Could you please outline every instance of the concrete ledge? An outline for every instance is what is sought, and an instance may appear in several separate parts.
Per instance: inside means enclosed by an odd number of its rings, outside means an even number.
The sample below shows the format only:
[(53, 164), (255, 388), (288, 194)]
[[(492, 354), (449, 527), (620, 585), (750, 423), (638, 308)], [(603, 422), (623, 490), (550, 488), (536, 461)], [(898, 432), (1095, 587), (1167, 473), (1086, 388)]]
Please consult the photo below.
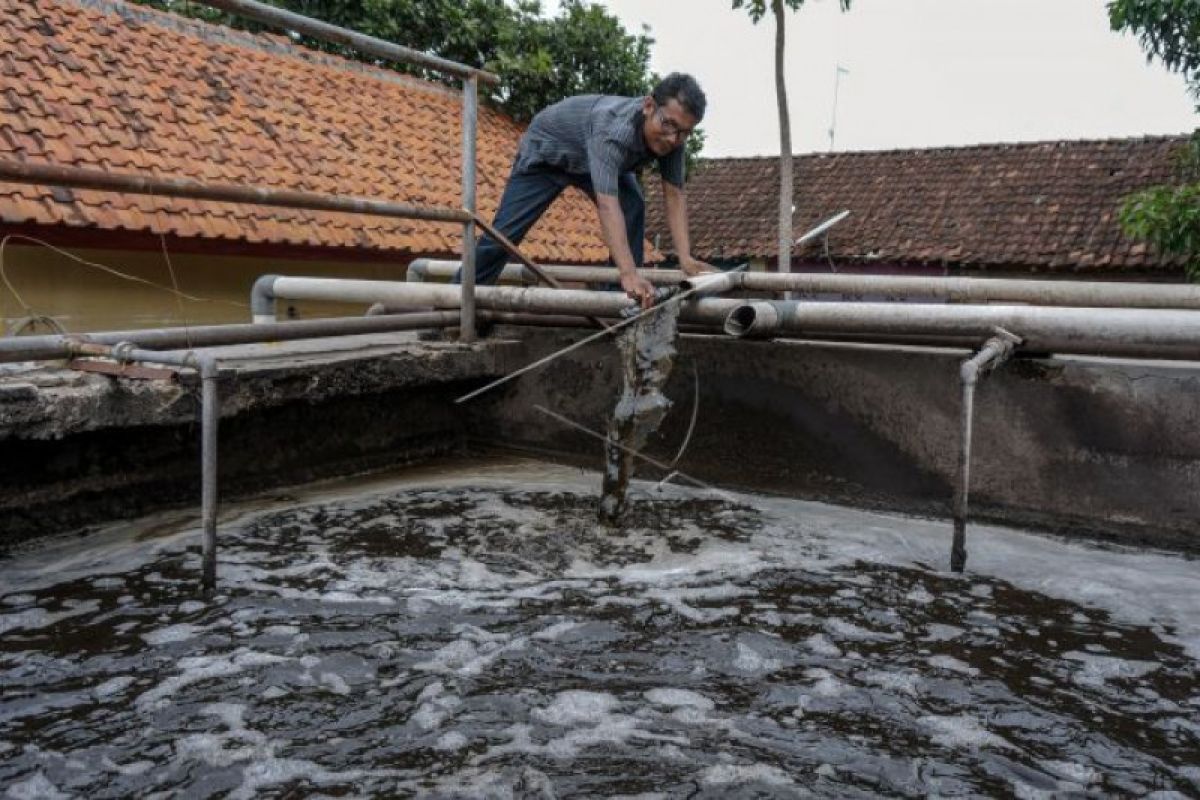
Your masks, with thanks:
[[(222, 382), (219, 472), (222, 495), (233, 496), (299, 482), (416, 461), (462, 449), (466, 430), (451, 400), (468, 386), (503, 373), (514, 345), (500, 341), (471, 346), (419, 343), (409, 334), (388, 334), (272, 345), (215, 348), (230, 373)], [(173, 505), (199, 502), (199, 393), (194, 376), (185, 370), (176, 381), (142, 381), (52, 367), (8, 366), (0, 374), (0, 547), (28, 538)]]

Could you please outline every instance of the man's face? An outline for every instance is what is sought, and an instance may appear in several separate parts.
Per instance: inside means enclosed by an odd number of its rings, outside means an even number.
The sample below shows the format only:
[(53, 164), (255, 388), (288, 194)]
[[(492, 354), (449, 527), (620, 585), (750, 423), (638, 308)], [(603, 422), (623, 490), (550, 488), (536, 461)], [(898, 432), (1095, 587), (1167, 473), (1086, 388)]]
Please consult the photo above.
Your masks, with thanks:
[(644, 119), (643, 128), (644, 137), (648, 147), (656, 156), (664, 156), (683, 145), (698, 122), (675, 98), (671, 98), (663, 105), (656, 104), (651, 96), (644, 99), (643, 108)]

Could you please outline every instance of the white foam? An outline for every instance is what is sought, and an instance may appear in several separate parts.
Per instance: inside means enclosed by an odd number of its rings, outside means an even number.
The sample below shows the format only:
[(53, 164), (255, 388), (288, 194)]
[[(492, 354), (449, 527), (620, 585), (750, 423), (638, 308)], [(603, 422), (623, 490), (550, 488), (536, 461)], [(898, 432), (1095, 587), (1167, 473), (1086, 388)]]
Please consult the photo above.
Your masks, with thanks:
[(1154, 662), (1131, 660), (1077, 651), (1069, 651), (1063, 654), (1063, 658), (1081, 663), (1081, 670), (1072, 674), (1073, 680), (1082, 685), (1098, 685), (1113, 679), (1133, 679), (1140, 678), (1160, 668), (1160, 664)]
[(65, 800), (71, 796), (63, 793), (52, 783), (46, 777), (43, 772), (39, 771), (26, 780), (15, 783), (9, 786), (6, 792), (7, 796), (20, 800)]
[(135, 682), (135, 678), (128, 676), (117, 676), (106, 681), (92, 688), (91, 693), (98, 701), (106, 701), (114, 695), (121, 693)]
[(918, 723), (932, 731), (931, 738), (934, 743), (950, 748), (967, 747), (971, 748), (990, 747), (1007, 748), (1012, 747), (1004, 738), (987, 730), (977, 718), (965, 714), (956, 716), (927, 715), (919, 718)]
[(349, 685), (343, 677), (333, 672), (323, 672), (320, 677), (320, 683), (334, 693), (341, 695), (348, 695), (352, 692)]
[(456, 731), (453, 731), (442, 734), (435, 744), (435, 749), (442, 751), (450, 751), (459, 750), (466, 746), (468, 741), (465, 735)]
[(732, 665), (739, 671), (748, 673), (765, 674), (778, 670), (782, 665), (779, 660), (764, 656), (752, 647), (739, 640), (737, 646), (738, 653)]
[(723, 764), (709, 767), (701, 774), (700, 779), (703, 784), (714, 785), (744, 784), (754, 782), (777, 786), (794, 786), (794, 781), (780, 768), (772, 765), (760, 764), (743, 765), (739, 764)]
[(843, 651), (835, 645), (822, 633), (818, 633), (810, 636), (805, 640), (805, 645), (816, 654), (831, 657), (840, 657)]
[(659, 705), (674, 707), (688, 707), (698, 709), (702, 711), (711, 711), (715, 706), (715, 702), (703, 695), (692, 691), (667, 687), (649, 690), (643, 694), (649, 702)]
[(916, 695), (921, 684), (921, 677), (914, 673), (875, 670), (866, 672), (858, 677), (866, 683), (877, 686), (893, 691), (897, 691), (909, 695)]
[(150, 645), (157, 646), (184, 641), (193, 638), (203, 632), (205, 628), (189, 623), (180, 623), (141, 634), (142, 638)]
[(927, 663), (936, 668), (955, 672), (971, 676), (975, 676), (979, 674), (979, 670), (960, 660), (948, 655), (936, 655), (928, 658)]
[(608, 715), (618, 704), (617, 698), (610, 694), (579, 690), (560, 692), (548, 706), (533, 711), (533, 716), (546, 723), (561, 726), (568, 726), (591, 723)]

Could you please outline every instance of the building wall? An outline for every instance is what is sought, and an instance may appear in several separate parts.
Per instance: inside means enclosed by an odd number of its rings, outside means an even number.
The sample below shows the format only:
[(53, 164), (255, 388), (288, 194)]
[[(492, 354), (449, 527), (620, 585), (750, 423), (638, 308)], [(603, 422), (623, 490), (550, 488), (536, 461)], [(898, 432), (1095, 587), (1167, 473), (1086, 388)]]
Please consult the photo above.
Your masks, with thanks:
[[(3, 249), (4, 273), (23, 302), (19, 302), (8, 288), (0, 284), (0, 314), (4, 331), (25, 315), (24, 306), (57, 319), (70, 332), (250, 321), (249, 292), (256, 277), (265, 274), (404, 280), (405, 264), (371, 263), (328, 260), (303, 260), (263, 256), (206, 255), (190, 253), (169, 253), (170, 269), (162, 252), (69, 248), (69, 254), (127, 274), (130, 278), (117, 276), (94, 266), (87, 266), (47, 247), (10, 244)], [(302, 317), (364, 312), (362, 307), (323, 303), (281, 305), (278, 314)], [(162, 287), (173, 287), (172, 268), (180, 291), (207, 301), (181, 300)]]

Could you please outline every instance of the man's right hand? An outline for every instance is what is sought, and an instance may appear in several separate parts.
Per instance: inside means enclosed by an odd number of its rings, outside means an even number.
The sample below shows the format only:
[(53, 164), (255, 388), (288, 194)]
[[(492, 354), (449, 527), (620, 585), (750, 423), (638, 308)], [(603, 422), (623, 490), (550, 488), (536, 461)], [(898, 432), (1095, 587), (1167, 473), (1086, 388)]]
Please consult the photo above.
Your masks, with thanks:
[(653, 285), (636, 273), (622, 273), (621, 278), (621, 286), (628, 296), (638, 301), (643, 309), (648, 309), (652, 307), (655, 294)]

